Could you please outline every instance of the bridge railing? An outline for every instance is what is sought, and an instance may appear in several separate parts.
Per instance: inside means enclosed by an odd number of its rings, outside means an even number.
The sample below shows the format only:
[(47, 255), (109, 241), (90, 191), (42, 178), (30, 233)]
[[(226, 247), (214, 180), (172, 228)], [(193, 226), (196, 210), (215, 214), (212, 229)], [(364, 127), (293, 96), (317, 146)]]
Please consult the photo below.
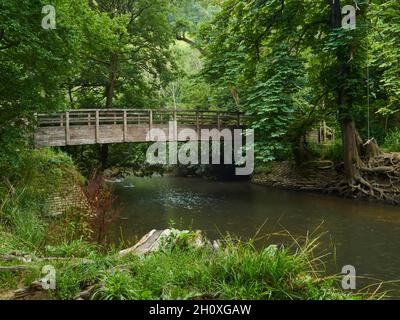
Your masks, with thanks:
[(150, 126), (154, 124), (167, 124), (171, 121), (176, 120), (179, 125), (214, 126), (214, 127), (241, 126), (244, 120), (243, 114), (239, 112), (206, 111), (202, 110), (167, 110), (121, 109), (112, 109), (108, 110), (100, 109), (83, 109), (66, 112), (49, 114), (37, 114), (38, 127), (60, 127), (83, 126), (119, 125), (132, 125), (149, 124)]

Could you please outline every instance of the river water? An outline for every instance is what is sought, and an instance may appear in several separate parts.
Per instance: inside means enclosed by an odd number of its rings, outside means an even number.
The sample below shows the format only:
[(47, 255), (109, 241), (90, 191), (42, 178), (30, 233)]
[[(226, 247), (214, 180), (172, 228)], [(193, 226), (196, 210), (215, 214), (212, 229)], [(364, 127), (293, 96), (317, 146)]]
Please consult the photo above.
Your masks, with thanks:
[[(202, 230), (211, 238), (217, 238), (228, 232), (236, 237), (247, 239), (255, 236), (260, 227), (264, 225), (258, 235), (262, 235), (286, 230), (295, 236), (304, 236), (314, 231), (318, 234), (324, 233), (321, 239), (322, 249), (331, 254), (326, 259), (329, 272), (340, 273), (343, 265), (353, 265), (357, 271), (357, 275), (387, 281), (400, 279), (400, 208), (392, 206), (315, 194), (282, 190), (255, 185), (248, 182), (220, 182), (191, 178), (162, 177), (142, 178), (131, 177), (114, 184), (122, 212), (113, 230), (113, 240), (118, 241), (121, 234), (126, 241), (139, 238), (152, 229), (166, 229), (173, 220), (179, 228), (191, 228), (195, 230)], [(400, 284), (392, 287), (396, 296), (400, 296)], [(377, 281), (360, 279), (363, 285)], [(286, 241), (279, 237), (274, 241)], [(260, 240), (259, 245), (263, 244), (265, 240)]]

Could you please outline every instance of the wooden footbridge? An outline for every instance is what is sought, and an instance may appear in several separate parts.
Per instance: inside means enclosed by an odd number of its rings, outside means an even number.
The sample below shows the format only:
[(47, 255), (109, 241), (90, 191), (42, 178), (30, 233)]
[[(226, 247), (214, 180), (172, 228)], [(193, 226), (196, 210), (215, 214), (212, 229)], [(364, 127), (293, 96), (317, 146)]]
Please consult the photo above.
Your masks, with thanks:
[[(154, 110), (132, 109), (89, 109), (50, 114), (37, 114), (37, 129), (34, 136), (35, 143), (37, 147), (50, 146), (85, 145), (137, 142), (145, 142), (149, 131), (153, 129), (165, 130), (168, 140), (179, 141), (179, 131), (186, 129), (195, 130), (199, 137), (202, 129), (215, 129), (222, 130), (226, 128), (233, 129), (243, 127), (243, 114), (236, 112), (200, 111), (178, 110)], [(171, 121), (175, 123), (171, 132)]]

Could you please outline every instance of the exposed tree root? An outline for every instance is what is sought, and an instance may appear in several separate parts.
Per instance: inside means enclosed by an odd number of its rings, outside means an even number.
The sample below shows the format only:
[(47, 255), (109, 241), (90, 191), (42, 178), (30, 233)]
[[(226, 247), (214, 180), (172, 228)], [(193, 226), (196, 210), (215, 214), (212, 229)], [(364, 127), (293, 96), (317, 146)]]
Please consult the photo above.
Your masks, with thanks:
[(340, 195), (355, 198), (366, 198), (379, 200), (394, 204), (400, 204), (400, 153), (383, 153), (374, 151), (375, 156), (362, 159), (363, 164), (359, 169), (359, 174), (354, 177), (353, 181), (348, 181), (344, 179), (335, 186), (329, 189), (330, 192), (339, 193)]
[(387, 202), (393, 204), (400, 204), (400, 153), (384, 153), (380, 151), (375, 147), (369, 147), (369, 151), (364, 153), (364, 157), (360, 159), (358, 174), (349, 182), (344, 176), (343, 165), (336, 166), (336, 169), (331, 169), (318, 165), (314, 161), (310, 166), (296, 167), (287, 162), (275, 164), (271, 172), (262, 176), (256, 176), (252, 181), (256, 183), (289, 189), (309, 191), (314, 191), (338, 195), (343, 197), (367, 199)]

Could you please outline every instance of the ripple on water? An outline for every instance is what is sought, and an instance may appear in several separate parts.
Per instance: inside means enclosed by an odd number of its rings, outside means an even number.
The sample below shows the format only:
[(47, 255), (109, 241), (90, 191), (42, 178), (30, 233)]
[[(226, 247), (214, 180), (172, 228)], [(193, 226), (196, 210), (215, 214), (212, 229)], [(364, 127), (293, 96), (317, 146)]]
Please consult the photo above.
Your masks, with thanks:
[(164, 206), (171, 208), (176, 208), (192, 210), (196, 209), (200, 209), (204, 207), (204, 204), (211, 205), (216, 205), (219, 201), (213, 197), (203, 194), (196, 194), (192, 192), (178, 191), (170, 190), (166, 193), (164, 192), (158, 193), (158, 201), (162, 202)]

